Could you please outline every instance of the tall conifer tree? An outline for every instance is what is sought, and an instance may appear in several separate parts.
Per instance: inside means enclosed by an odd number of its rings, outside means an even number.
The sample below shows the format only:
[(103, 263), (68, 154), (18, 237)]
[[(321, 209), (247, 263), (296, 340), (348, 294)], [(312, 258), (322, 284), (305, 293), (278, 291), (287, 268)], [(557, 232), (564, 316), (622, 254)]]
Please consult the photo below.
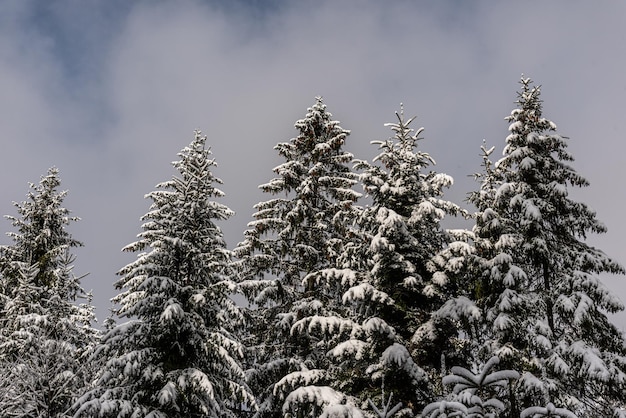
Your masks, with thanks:
[(146, 196), (152, 201), (151, 209), (142, 219), (144, 223), (138, 241), (127, 246), (124, 251), (139, 251), (138, 259), (120, 270), (121, 279), (115, 285), (122, 292), (113, 299), (120, 306), (116, 310), (117, 317), (128, 319), (105, 334), (99, 353), (107, 360), (96, 387), (78, 402), (76, 416), (94, 417), (204, 417), (208, 416), (237, 417), (241, 408), (254, 408), (254, 401), (244, 382), (244, 377), (239, 358), (243, 347), (233, 336), (233, 327), (242, 321), (240, 309), (228, 296), (234, 291), (230, 268), (231, 252), (227, 250), (223, 235), (216, 222), (228, 219), (233, 213), (226, 206), (212, 200), (224, 194), (214, 185), (222, 182), (211, 173), (211, 168), (216, 165), (205, 145), (206, 137), (196, 132), (193, 141), (179, 153), (180, 160), (173, 163), (178, 173), (172, 180), (157, 185), (157, 189)]
[(579, 416), (612, 416), (615, 408), (624, 407), (623, 394), (626, 382), (626, 361), (623, 337), (606, 315), (623, 310), (623, 305), (603, 284), (599, 276), (605, 273), (624, 274), (623, 268), (600, 250), (585, 242), (589, 233), (606, 233), (606, 228), (586, 204), (574, 201), (569, 196), (570, 188), (587, 186), (588, 182), (568, 164), (574, 159), (567, 151), (567, 139), (555, 133), (557, 125), (543, 117), (540, 90), (529, 78), (522, 78), (516, 107), (507, 118), (510, 124), (503, 157), (493, 165), (488, 157), (492, 150), (484, 149), (484, 171), (480, 190), (470, 195), (470, 200), (478, 209), (473, 235), (474, 253), (465, 258), (465, 286), (459, 288), (458, 296), (441, 309), (435, 317), (453, 319), (456, 324), (465, 325), (463, 335), (475, 341), (476, 355), (483, 361), (493, 355), (500, 357), (502, 365), (521, 373), (510, 399), (510, 416), (517, 416), (523, 408), (551, 405), (569, 410)]
[[(80, 285), (80, 278), (73, 274), (74, 256), (71, 249), (83, 245), (66, 230), (71, 222), (77, 221), (62, 204), (67, 192), (58, 190), (60, 181), (57, 168), (51, 168), (37, 185), (31, 183), (27, 201), (15, 204), (19, 216), (7, 216), (17, 230), (8, 234), (14, 242), (1, 248), (0, 264), (1, 272), (0, 285), (4, 302), (0, 314), (0, 406), (3, 416), (39, 416), (62, 417), (69, 416), (72, 404), (90, 382), (92, 372), (87, 361), (99, 334), (92, 326), (95, 321), (94, 310), (89, 297)], [(81, 299), (86, 299), (84, 303), (76, 303)]]
[(275, 148), (286, 161), (273, 170), (278, 176), (260, 187), (264, 192), (277, 196), (256, 205), (255, 218), (235, 252), (241, 258), (242, 286), (251, 302), (259, 307), (251, 312), (253, 318), (250, 339), (250, 384), (259, 397), (259, 417), (280, 417), (296, 408), (318, 414), (322, 411), (327, 399), (349, 399), (335, 390), (327, 352), (349, 333), (352, 322), (347, 318), (341, 296), (350, 285), (344, 275), (350, 262), (343, 257), (345, 248), (354, 235), (350, 227), (355, 216), (355, 202), (359, 195), (352, 189), (357, 180), (350, 166), (354, 157), (343, 149), (349, 132), (341, 128), (338, 121), (334, 120), (319, 97), (303, 119), (296, 122), (297, 136), (286, 143), (279, 143)]
[(414, 413), (419, 409), (419, 405), (428, 400), (428, 378), (426, 370), (439, 368), (439, 358), (433, 360), (421, 352), (414, 352), (411, 337), (418, 327), (429, 318), (431, 311), (440, 305), (439, 297), (433, 290), (433, 280), (437, 280), (429, 269), (430, 260), (448, 243), (447, 232), (439, 225), (444, 216), (459, 213), (458, 206), (442, 199), (443, 191), (453, 183), (452, 177), (428, 169), (435, 163), (430, 155), (417, 149), (423, 127), (415, 131), (410, 125), (414, 118), (406, 119), (401, 109), (396, 122), (387, 124), (395, 134), (389, 140), (372, 142), (380, 148), (373, 164), (361, 160), (355, 166), (362, 171), (361, 178), (365, 191), (372, 198), (372, 204), (364, 209), (359, 220), (363, 239), (359, 280), (344, 294), (344, 301), (354, 309), (360, 330), (351, 341), (347, 341), (333, 351), (340, 357), (349, 357), (355, 362), (347, 367), (346, 380), (363, 397), (378, 397), (381, 386)]

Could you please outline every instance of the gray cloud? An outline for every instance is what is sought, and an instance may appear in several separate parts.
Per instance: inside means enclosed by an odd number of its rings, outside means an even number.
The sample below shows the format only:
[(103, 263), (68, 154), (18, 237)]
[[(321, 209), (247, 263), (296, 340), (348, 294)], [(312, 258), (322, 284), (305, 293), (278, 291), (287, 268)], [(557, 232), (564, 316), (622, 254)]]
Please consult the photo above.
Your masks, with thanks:
[[(545, 112), (570, 139), (576, 167), (593, 185), (572, 195), (596, 208), (610, 233), (590, 241), (624, 263), (626, 254), (619, 240), (625, 231), (619, 205), (624, 199), (618, 185), (626, 170), (621, 160), (620, 122), (624, 107), (626, 60), (620, 53), (626, 33), (621, 21), (626, 7), (620, 3), (596, 4), (569, 1), (512, 3), (474, 2), (378, 2), (374, 1), (316, 2), (134, 2), (86, 2), (59, 0), (43, 10), (38, 2), (4, 2), (0, 7), (0, 114), (2, 139), (0, 211), (13, 214), (10, 201), (23, 199), (28, 181), (37, 181), (51, 164), (60, 167), (64, 187), (70, 190), (66, 206), (83, 219), (72, 231), (87, 245), (78, 252), (77, 273), (91, 272), (83, 285), (94, 290), (100, 320), (106, 316), (116, 271), (135, 256), (119, 252), (140, 230), (139, 218), (149, 208), (142, 196), (173, 173), (168, 164), (192, 138), (193, 129), (201, 129), (209, 136), (228, 204), (238, 215), (224, 227), (230, 246), (236, 245), (252, 213), (252, 205), (263, 198), (256, 187), (274, 176), (271, 169), (281, 162), (271, 147), (294, 136), (293, 123), (304, 115), (316, 95), (323, 95), (333, 115), (352, 131), (347, 147), (359, 158), (371, 158), (376, 151), (368, 142), (390, 136), (383, 123), (392, 121), (401, 101), (409, 115), (419, 115), (415, 123), (426, 128), (421, 146), (438, 161), (437, 170), (453, 175), (457, 183), (447, 197), (460, 202), (474, 185), (468, 175), (479, 169), (479, 147), (483, 138), (501, 150), (507, 131), (503, 118), (511, 111), (522, 71), (544, 86)], [(607, 284), (626, 301), (624, 278), (607, 278)], [(626, 314), (615, 318), (623, 329), (626, 325)]]

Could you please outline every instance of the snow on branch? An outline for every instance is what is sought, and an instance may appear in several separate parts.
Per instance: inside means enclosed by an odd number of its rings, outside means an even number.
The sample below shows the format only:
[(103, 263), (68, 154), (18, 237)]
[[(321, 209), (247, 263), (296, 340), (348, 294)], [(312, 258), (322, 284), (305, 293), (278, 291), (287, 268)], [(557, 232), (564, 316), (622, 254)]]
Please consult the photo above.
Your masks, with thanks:
[(335, 405), (340, 405), (345, 403), (346, 399), (345, 395), (328, 386), (304, 386), (296, 389), (288, 395), (282, 407), (282, 412), (285, 414), (299, 410), (304, 405), (308, 405), (320, 411), (324, 406)]

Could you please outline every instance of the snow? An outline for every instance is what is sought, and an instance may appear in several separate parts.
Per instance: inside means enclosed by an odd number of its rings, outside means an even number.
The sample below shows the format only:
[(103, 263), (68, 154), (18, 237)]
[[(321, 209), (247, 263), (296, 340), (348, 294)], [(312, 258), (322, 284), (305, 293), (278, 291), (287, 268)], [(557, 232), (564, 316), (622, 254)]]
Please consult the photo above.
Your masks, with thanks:
[(593, 313), (595, 310), (595, 306), (593, 301), (584, 293), (580, 292), (576, 292), (576, 296), (578, 296), (579, 300), (575, 310), (573, 318), (573, 323), (577, 325), (581, 325), (590, 315), (590, 311)]
[(504, 370), (496, 371), (492, 370), (499, 364), (499, 357), (495, 356), (489, 359), (479, 374), (475, 374), (463, 367), (455, 366), (451, 368), (451, 374), (443, 378), (442, 383), (445, 385), (454, 385), (453, 393), (458, 394), (469, 389), (473, 395), (475, 390), (480, 390), (490, 386), (505, 386), (509, 380), (514, 380), (519, 378), (519, 372), (512, 370)]
[(164, 405), (170, 404), (175, 402), (177, 395), (177, 391), (175, 386), (173, 382), (168, 382), (159, 392), (158, 396), (158, 400), (159, 404)]
[(368, 283), (361, 283), (356, 286), (352, 287), (346, 291), (342, 297), (343, 304), (358, 303), (365, 301), (369, 301), (385, 305), (393, 304), (393, 300), (384, 292), (380, 291), (370, 284)]
[(580, 373), (606, 383), (610, 378), (610, 373), (606, 366), (606, 365), (599, 352), (595, 347), (592, 347), (582, 341), (576, 341), (569, 346), (569, 352), (582, 362)]
[(499, 251), (503, 251), (508, 248), (514, 247), (520, 240), (518, 234), (510, 234), (504, 233), (506, 234), (501, 234), (498, 238), (498, 240), (494, 246), (495, 249)]
[(433, 215), (432, 216), (436, 219), (441, 219), (445, 216), (445, 212), (441, 209), (437, 208), (429, 201), (423, 201), (418, 205), (417, 210), (413, 216), (412, 214), (412, 220), (414, 215), (419, 219)]
[(493, 323), (493, 329), (497, 331), (504, 331), (513, 327), (515, 323), (511, 317), (508, 314), (504, 313), (500, 313), (496, 318)]
[(526, 371), (528, 372), (523, 372), (518, 382), (519, 386), (527, 393), (545, 393), (546, 388), (544, 384), (543, 380), (537, 377), (533, 373)]
[(528, 170), (529, 169), (533, 168), (536, 164), (535, 160), (532, 158), (528, 156), (524, 158), (519, 164), (520, 169)]
[(489, 261), (493, 265), (497, 265), (510, 264), (513, 262), (513, 258), (509, 254), (502, 252), (497, 254), (494, 258)]
[(473, 253), (475, 251), (474, 250), (473, 246), (466, 242), (460, 241), (454, 241), (448, 245), (449, 249), (455, 253), (460, 255), (467, 256)]
[(503, 280), (503, 284), (508, 287), (513, 287), (517, 283), (521, 283), (526, 277), (526, 273), (520, 268), (514, 265), (510, 265), (508, 270)]
[[(523, 123), (520, 121), (515, 121), (509, 125), (508, 129), (510, 132), (517, 131), (521, 131), (523, 128)], [(513, 117), (513, 112), (512, 115)]]
[(160, 316), (160, 321), (167, 322), (174, 320), (178, 320), (182, 318), (185, 314), (184, 310), (176, 300), (170, 299), (168, 302), (168, 304)]
[(432, 278), (432, 282), (438, 285), (439, 286), (443, 286), (448, 282), (448, 278), (446, 274), (444, 272), (438, 271), (433, 274)]
[(324, 408), (323, 412), (319, 418), (364, 418), (364, 416), (360, 409), (351, 405), (338, 405), (330, 405)]
[(411, 358), (406, 347), (398, 343), (394, 343), (394, 344), (386, 349), (382, 356), (385, 361), (389, 363), (394, 363), (401, 366), (407, 363)]
[(422, 417), (429, 418), (442, 418), (463, 417), (467, 416), (467, 407), (460, 402), (452, 401), (447, 401), (443, 400), (441, 401), (435, 402), (428, 405), (423, 409), (422, 413)]
[(410, 276), (405, 277), (402, 282), (402, 284), (405, 288), (410, 289), (416, 289), (419, 283), (418, 279), (415, 277), (410, 275)]
[(362, 327), (364, 331), (371, 335), (375, 335), (377, 334), (388, 339), (394, 339), (396, 334), (392, 326), (388, 325), (384, 320), (378, 317), (372, 317), (365, 321)]
[(545, 407), (536, 406), (527, 408), (520, 413), (520, 418), (530, 418), (553, 417), (571, 418), (575, 418), (578, 416), (567, 409), (561, 408), (556, 408), (552, 403), (548, 403)]
[(568, 194), (567, 186), (561, 183), (554, 181), (549, 184), (550, 189), (557, 195), (561, 197), (566, 197)]
[(474, 302), (464, 296), (460, 296), (456, 298), (447, 300), (440, 309), (432, 315), (436, 318), (448, 318), (456, 321), (469, 320), (473, 322), (479, 320), (482, 316), (480, 309), (476, 306)]
[(312, 334), (317, 332), (321, 335), (327, 335), (339, 333), (346, 331), (350, 331), (355, 325), (352, 321), (336, 316), (326, 316), (314, 315), (302, 319), (295, 322), (291, 329), (291, 335), (295, 335), (303, 333)]
[(450, 187), (454, 184), (454, 180), (453, 177), (447, 174), (443, 173), (437, 173), (433, 176), (432, 180), (433, 184), (437, 186), (440, 190), (441, 189), (445, 187)]
[(206, 303), (206, 299), (204, 295), (200, 293), (195, 293), (190, 299), (191, 303), (197, 306), (203, 305)]
[(328, 386), (303, 386), (305, 387), (300, 387), (289, 393), (284, 402), (282, 408), (283, 413), (286, 414), (298, 408), (304, 404), (312, 404), (319, 407), (327, 405), (335, 405), (343, 403), (345, 396), (341, 393)]
[(554, 372), (560, 375), (565, 375), (569, 374), (571, 369), (567, 363), (563, 359), (556, 350), (546, 361), (546, 365), (550, 367)]
[(501, 294), (498, 300), (498, 304), (497, 306), (500, 311), (504, 312), (508, 312), (513, 310), (516, 306), (520, 305), (523, 301), (522, 296), (513, 289), (504, 289)]
[[(342, 286), (353, 286), (357, 281), (356, 271), (348, 268), (343, 269), (331, 268), (329, 269), (324, 269), (319, 273), (325, 278), (327, 282), (331, 282), (337, 280), (341, 282)], [(302, 281), (304, 283), (306, 279)]]
[(363, 359), (364, 355), (367, 351), (369, 344), (363, 341), (354, 339), (350, 339), (339, 344), (334, 348), (327, 353), (331, 356), (342, 359), (348, 358), (352, 358), (358, 361)]
[(394, 245), (390, 244), (387, 238), (382, 236), (381, 234), (376, 234), (372, 239), (370, 243), (370, 250), (374, 253), (378, 253), (384, 251), (393, 251)]
[(507, 182), (500, 185), (500, 186), (496, 191), (495, 199), (498, 200), (502, 198), (502, 197), (510, 194), (514, 192), (515, 190), (515, 185), (516, 184)]
[(378, 378), (381, 370), (398, 369), (404, 371), (413, 381), (415, 385), (426, 377), (426, 373), (413, 361), (412, 357), (404, 345), (397, 343), (393, 343), (391, 346), (387, 347), (381, 355), (378, 364), (369, 366), (367, 372), (372, 374), (373, 379)]
[(535, 221), (541, 221), (542, 219), (541, 211), (540, 210), (534, 203), (531, 199), (523, 200), (522, 207), (525, 215), (529, 218)]
[(307, 370), (297, 371), (287, 374), (276, 383), (273, 390), (273, 395), (283, 397), (295, 388), (303, 386), (310, 386), (326, 378), (327, 376), (327, 371), (319, 369), (314, 369), (312, 370)]
[(536, 346), (544, 350), (551, 350), (553, 347), (551, 341), (545, 336), (539, 334), (535, 336), (535, 342)]

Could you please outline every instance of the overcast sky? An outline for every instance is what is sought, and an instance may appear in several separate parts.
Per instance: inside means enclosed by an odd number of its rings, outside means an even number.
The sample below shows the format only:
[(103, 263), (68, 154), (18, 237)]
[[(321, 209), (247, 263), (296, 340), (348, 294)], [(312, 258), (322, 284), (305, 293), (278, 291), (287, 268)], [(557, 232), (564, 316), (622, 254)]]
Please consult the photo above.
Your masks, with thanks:
[[(272, 168), (282, 162), (272, 148), (296, 135), (293, 125), (320, 94), (342, 128), (352, 130), (346, 147), (359, 158), (370, 159), (376, 151), (369, 141), (388, 138), (391, 132), (382, 125), (393, 120), (402, 101), (407, 116), (417, 115), (416, 126), (426, 127), (420, 146), (437, 160), (436, 170), (453, 175), (456, 184), (446, 197), (460, 204), (476, 185), (468, 176), (480, 169), (479, 147), (484, 139), (501, 153), (508, 129), (504, 118), (513, 108), (522, 72), (541, 85), (545, 116), (557, 124), (560, 134), (569, 137), (576, 170), (591, 182), (591, 187), (570, 194), (594, 208), (610, 232), (589, 241), (626, 265), (623, 181), (626, 177), (625, 140), (621, 127), (626, 111), (626, 24), (626, 2), (552, 1), (499, 2), (489, 1), (249, 1), (1, 0), (0, 5), (0, 214), (16, 214), (11, 202), (24, 200), (30, 182), (37, 182), (50, 166), (59, 167), (63, 188), (69, 190), (65, 206), (82, 219), (70, 231), (86, 245), (77, 252), (76, 274), (90, 273), (82, 285), (93, 290), (100, 322), (107, 316), (117, 271), (136, 256), (119, 251), (135, 239), (150, 203), (142, 197), (174, 174), (170, 165), (198, 128), (208, 136), (227, 198), (223, 200), (237, 215), (223, 226), (230, 249), (240, 242), (256, 202), (267, 199), (256, 188), (273, 177)], [(607, 278), (605, 283), (626, 302), (626, 277)], [(626, 314), (614, 318), (620, 328), (626, 329)], [(1, 232), (12, 230), (9, 221), (4, 221)]]

